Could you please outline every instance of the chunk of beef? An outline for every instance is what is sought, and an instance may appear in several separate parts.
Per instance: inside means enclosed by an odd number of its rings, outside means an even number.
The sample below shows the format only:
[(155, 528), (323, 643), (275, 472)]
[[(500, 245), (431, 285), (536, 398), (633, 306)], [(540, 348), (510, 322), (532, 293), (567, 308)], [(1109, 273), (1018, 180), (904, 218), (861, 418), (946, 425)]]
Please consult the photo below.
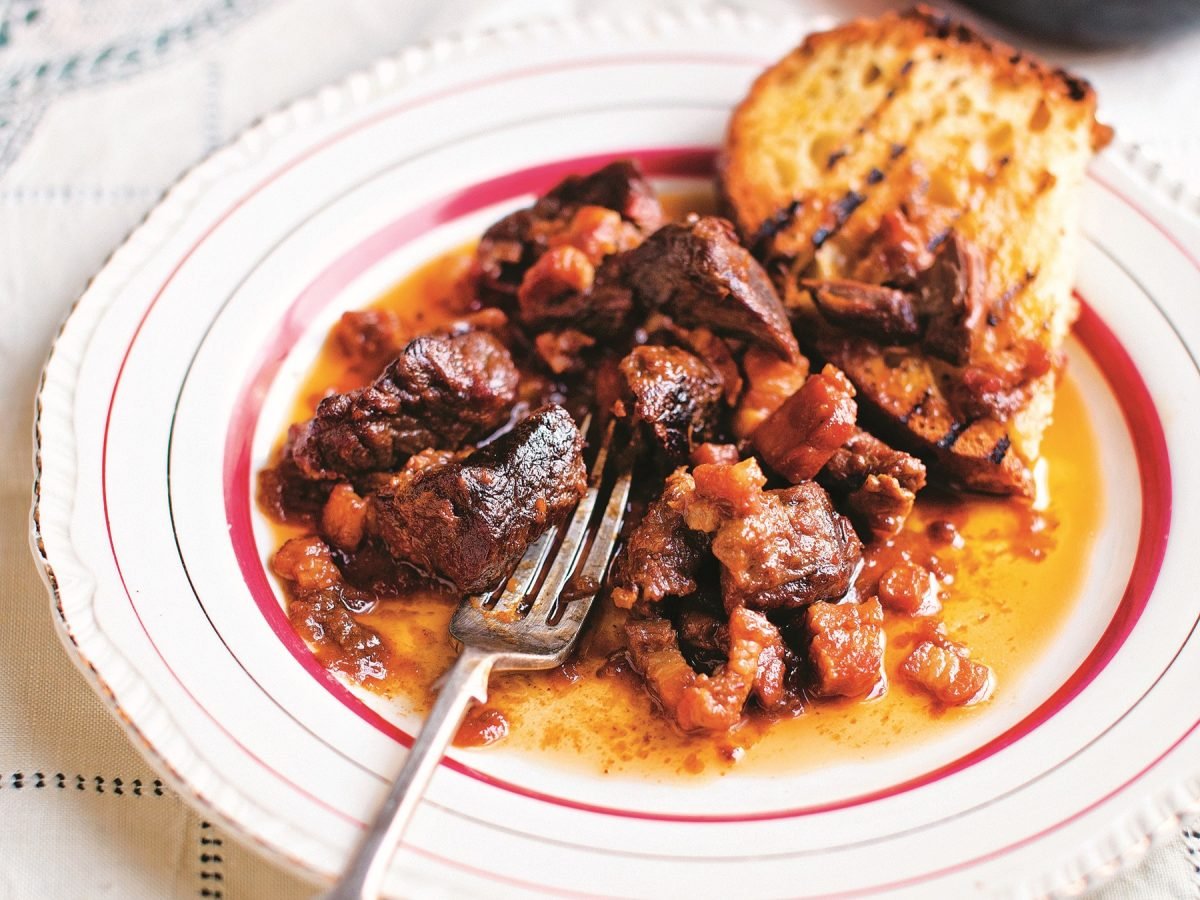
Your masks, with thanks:
[(311, 479), (393, 469), (410, 455), (431, 447), (454, 448), (487, 435), (506, 422), (516, 399), (519, 376), (509, 352), (494, 336), (482, 331), (469, 331), (457, 334), (427, 336), (414, 339), (371, 386), (323, 399), (313, 418), (298, 430), (291, 455), (300, 471)]
[(530, 544), (576, 505), (586, 488), (586, 475), (582, 455), (582, 437), (568, 412), (554, 405), (538, 410), (501, 437), (463, 458), (424, 468), (396, 492), (380, 491), (374, 495), (372, 510), (375, 528), (392, 555), (420, 570), (449, 581), (464, 593), (475, 593), (494, 587), (515, 565)]
[[(662, 212), (652, 188), (632, 161), (618, 161), (610, 164), (587, 176), (570, 176), (537, 200), (533, 206), (509, 214), (488, 228), (482, 238), (476, 254), (476, 283), (480, 296), (486, 303), (509, 307), (514, 305), (518, 290), (528, 270), (555, 240), (571, 233), (575, 224), (575, 238), (567, 237), (577, 246), (586, 240), (579, 233), (581, 226), (591, 221), (586, 218), (579, 223), (573, 223), (577, 212), (584, 207), (601, 207), (617, 212), (624, 221), (646, 235), (661, 225)], [(601, 249), (604, 240), (592, 221), (586, 245), (579, 249)], [(614, 249), (622, 249), (620, 236), (614, 236)]]
[(719, 335), (740, 338), (763, 347), (790, 361), (801, 356), (784, 309), (765, 271), (737, 241), (731, 224), (717, 217), (690, 217), (685, 223), (668, 225), (651, 235), (641, 246), (617, 258), (625, 283), (646, 312), (660, 310), (685, 327), (705, 327)]
[(928, 352), (955, 365), (964, 366), (976, 356), (981, 332), (986, 323), (989, 305), (986, 295), (985, 266), (976, 249), (954, 232), (935, 251), (932, 263), (917, 279), (922, 316), (927, 319), (922, 344)]
[(898, 534), (912, 509), (916, 495), (926, 484), (926, 468), (919, 459), (892, 447), (865, 431), (859, 431), (834, 453), (816, 478), (831, 494), (840, 499), (859, 532), (882, 539)]
[(907, 292), (884, 286), (842, 279), (832, 279), (821, 281), (804, 280), (801, 284), (810, 291), (818, 311), (830, 323), (886, 343), (912, 343), (920, 336), (920, 325), (913, 297)]
[[(705, 327), (687, 329), (677, 324), (669, 316), (653, 312), (645, 321), (636, 338), (639, 343), (678, 347), (701, 359), (721, 377), (724, 400), (732, 406), (742, 393), (743, 381), (738, 364), (727, 342)], [(773, 359), (778, 358), (771, 354), (767, 354)]]
[(815, 603), (807, 609), (806, 622), (811, 638), (809, 657), (816, 673), (818, 693), (827, 696), (857, 697), (869, 693), (884, 682), (883, 665), (885, 638), (882, 626), (883, 612), (879, 601), (874, 599), (860, 604)]
[(753, 458), (733, 466), (721, 465), (698, 466), (693, 474), (694, 494), (682, 500), (685, 522), (695, 530), (714, 533), (712, 551), (721, 564), (721, 583), (726, 609), (747, 606), (754, 609), (799, 608), (817, 600), (843, 596), (849, 588), (861, 556), (861, 544), (847, 520), (835, 512), (826, 492), (812, 481), (781, 490), (761, 491), (765, 481)]
[(633, 426), (641, 428), (650, 443), (672, 464), (686, 461), (692, 448), (713, 435), (722, 400), (722, 379), (702, 360), (678, 348), (647, 345), (635, 348), (621, 363), (619, 368), (624, 381), (623, 398), (618, 402), (616, 412)]
[(990, 667), (969, 659), (965, 647), (942, 638), (938, 642), (924, 641), (917, 646), (901, 665), (901, 673), (913, 684), (931, 695), (942, 704), (948, 706), (965, 706), (981, 702), (989, 696), (993, 686), (993, 677)]
[(810, 376), (799, 390), (787, 400), (756, 429), (751, 441), (769, 467), (795, 484), (813, 478), (833, 455), (856, 431), (857, 406), (854, 400), (855, 391), (847, 378), (834, 367), (827, 365), (820, 373)]
[(681, 470), (667, 477), (661, 496), (651, 503), (642, 519), (629, 535), (614, 566), (611, 582), (611, 599), (620, 608), (631, 608), (638, 602), (657, 603), (668, 597), (685, 597), (697, 591), (697, 576), (707, 553), (708, 537), (687, 527), (677, 506), (684, 494), (690, 494), (693, 486), (691, 477)]
[(826, 492), (813, 482), (807, 482), (785, 489), (764, 492), (758, 508), (748, 515), (724, 522), (713, 541), (713, 553), (722, 564), (721, 582), (727, 608), (743, 605), (756, 609), (798, 608), (817, 600), (839, 597), (848, 591), (861, 554), (861, 545), (848, 520), (835, 512)]
[(771, 352), (752, 346), (745, 351), (742, 362), (747, 387), (734, 413), (732, 424), (733, 434), (740, 439), (749, 438), (761, 423), (802, 387), (809, 374), (809, 361), (803, 357), (793, 361), (783, 360)]

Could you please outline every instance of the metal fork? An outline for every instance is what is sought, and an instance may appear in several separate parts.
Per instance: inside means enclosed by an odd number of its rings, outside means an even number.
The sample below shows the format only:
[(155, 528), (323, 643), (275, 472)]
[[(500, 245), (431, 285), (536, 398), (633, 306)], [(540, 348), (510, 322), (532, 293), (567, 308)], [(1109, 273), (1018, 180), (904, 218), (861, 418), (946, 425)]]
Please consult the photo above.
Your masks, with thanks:
[[(562, 663), (572, 650), (604, 576), (620, 532), (632, 480), (629, 452), (612, 453), (615, 422), (609, 421), (591, 469), (587, 489), (568, 522), (560, 543), (558, 528), (552, 528), (530, 546), (501, 591), (467, 597), (459, 605), (450, 624), (450, 634), (463, 645), (456, 662), (443, 678), (438, 697), (387, 797), (328, 900), (370, 900), (380, 895), (388, 865), (437, 765), (473, 701), (485, 702), (489, 677), (493, 671), (550, 669)], [(610, 458), (621, 457), (598, 522), (592, 522)], [(572, 580), (575, 587), (568, 599), (559, 602), (564, 589)]]

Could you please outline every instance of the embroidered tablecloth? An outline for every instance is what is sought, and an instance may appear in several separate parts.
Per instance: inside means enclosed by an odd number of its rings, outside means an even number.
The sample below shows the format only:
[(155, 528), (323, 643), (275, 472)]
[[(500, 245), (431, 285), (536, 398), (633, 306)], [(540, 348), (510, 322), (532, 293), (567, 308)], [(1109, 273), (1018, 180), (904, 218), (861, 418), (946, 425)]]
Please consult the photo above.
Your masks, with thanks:
[[(0, 642), (0, 897), (270, 898), (310, 896), (314, 888), (241, 847), (198, 815), (157, 778), (68, 660), (55, 637), (47, 597), (27, 548), (33, 402), (38, 374), (54, 331), (87, 280), (178, 174), (260, 115), (415, 39), (522, 18), (646, 6), (630, 0), (0, 0), (0, 335), (0, 595), (5, 613)], [(1200, 32), (1158, 45), (1095, 54), (1037, 48), (1091, 78), (1099, 86), (1103, 115), (1146, 152), (1142, 168), (1200, 215)], [(1098, 897), (1194, 897), (1200, 894), (1200, 824), (1194, 823), (1097, 893)], [(855, 12), (876, 13), (891, 4), (876, 0), (742, 0), (769, 15), (803, 8), (842, 17)]]

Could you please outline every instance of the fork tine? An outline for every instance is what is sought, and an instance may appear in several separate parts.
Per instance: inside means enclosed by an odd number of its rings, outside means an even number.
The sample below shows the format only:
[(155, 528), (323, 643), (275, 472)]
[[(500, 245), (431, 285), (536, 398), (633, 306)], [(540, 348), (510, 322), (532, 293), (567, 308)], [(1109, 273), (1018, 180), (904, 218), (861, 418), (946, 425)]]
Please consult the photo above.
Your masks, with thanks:
[(574, 511), (559, 550), (552, 563), (540, 590), (529, 611), (529, 620), (533, 622), (545, 620), (574, 570), (585, 545), (588, 527), (596, 504), (608, 459), (615, 427), (615, 420), (609, 420), (590, 473), (587, 490)]
[(551, 627), (555, 637), (569, 641), (577, 635), (603, 582), (621, 531), (632, 484), (632, 467), (626, 464), (617, 476), (587, 557), (577, 577), (582, 584), (594, 585), (595, 589), (588, 595), (571, 600), (562, 607), (560, 617)]

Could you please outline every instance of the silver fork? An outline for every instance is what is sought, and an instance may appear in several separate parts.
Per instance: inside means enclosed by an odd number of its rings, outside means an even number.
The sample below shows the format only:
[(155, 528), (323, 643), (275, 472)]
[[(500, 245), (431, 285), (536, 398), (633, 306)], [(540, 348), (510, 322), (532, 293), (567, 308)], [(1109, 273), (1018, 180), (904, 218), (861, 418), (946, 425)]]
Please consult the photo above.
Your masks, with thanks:
[[(592, 523), (612, 451), (614, 423), (610, 420), (591, 469), (587, 489), (568, 522), (560, 544), (557, 540), (559, 528), (552, 528), (530, 546), (501, 591), (467, 597), (459, 605), (450, 624), (450, 634), (463, 646), (455, 663), (443, 678), (438, 697), (387, 797), (359, 845), (349, 866), (326, 900), (370, 900), (380, 896), (388, 865), (437, 765), (473, 701), (485, 702), (489, 677), (493, 671), (550, 669), (562, 663), (572, 650), (604, 576), (619, 535), (632, 481), (630, 457), (625, 451), (614, 455), (622, 458), (598, 522)], [(558, 601), (569, 581), (577, 587), (566, 602)]]

